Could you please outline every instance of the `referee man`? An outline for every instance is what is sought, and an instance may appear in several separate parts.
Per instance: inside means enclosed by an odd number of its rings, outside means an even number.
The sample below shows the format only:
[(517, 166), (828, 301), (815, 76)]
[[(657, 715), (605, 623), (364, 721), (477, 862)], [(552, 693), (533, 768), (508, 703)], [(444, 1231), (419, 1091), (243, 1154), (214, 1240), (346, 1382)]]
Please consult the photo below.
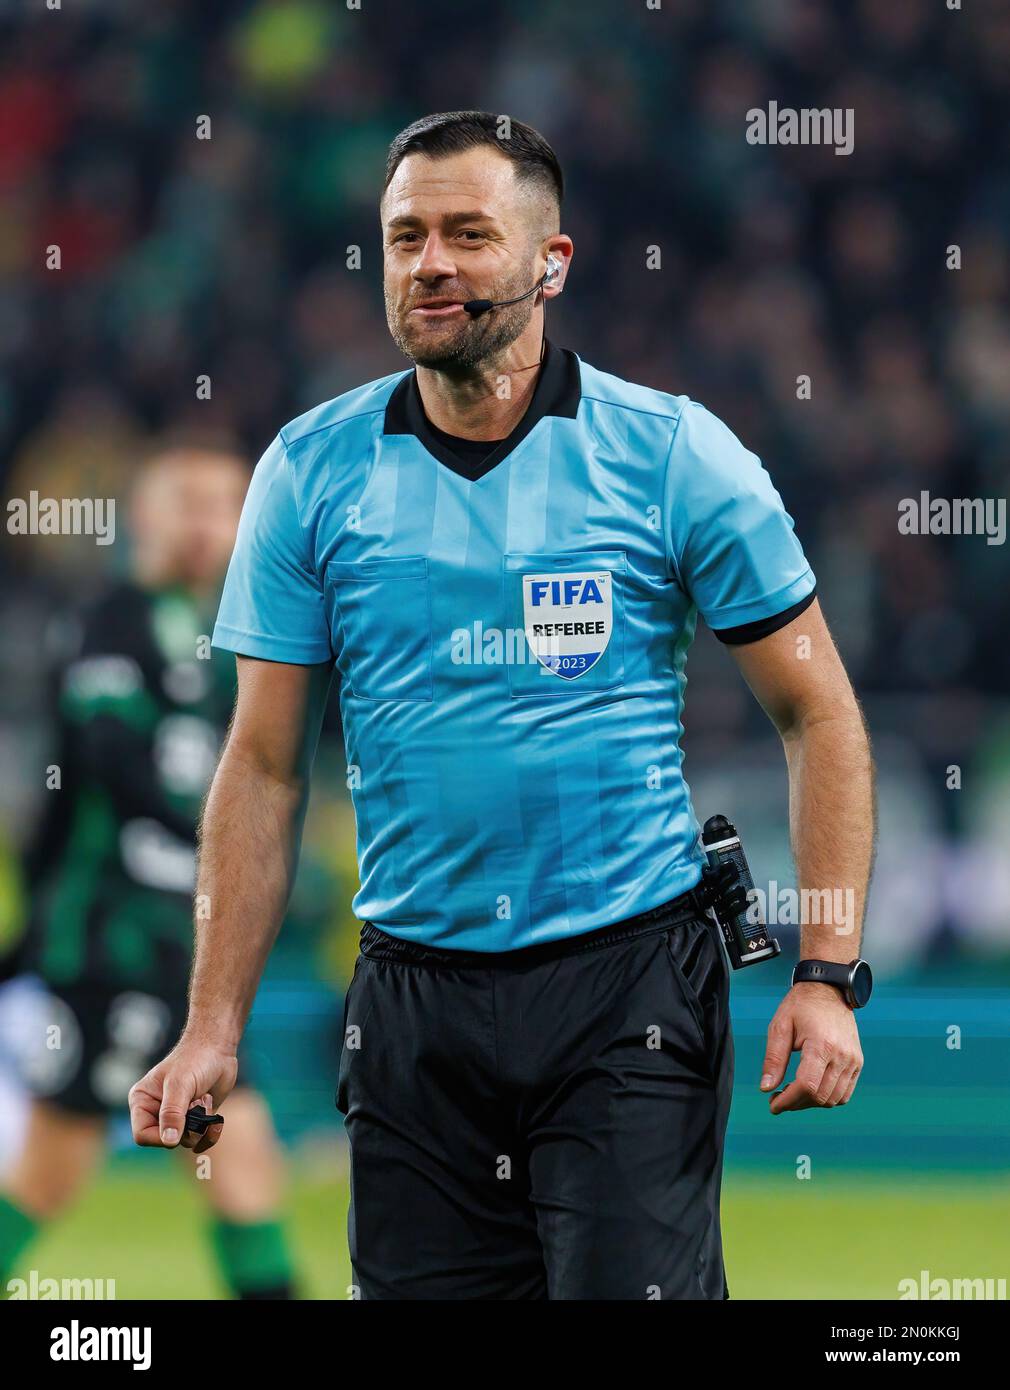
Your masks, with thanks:
[[(424, 117), (392, 142), (381, 203), (386, 315), (394, 341), (415, 365), (320, 405), (283, 428), (260, 461), (246, 502), (213, 639), (239, 656), (237, 709), (204, 812), (196, 951), (187, 1023), (175, 1049), (130, 1092), (136, 1143), (176, 1145), (188, 1105), (209, 1092), (217, 1106), (235, 1084), (237, 1047), (290, 890), (321, 709), (336, 669), (357, 826), (361, 947), (346, 1002), (337, 1094), (351, 1146), (350, 1247), (356, 1297), (372, 1299), (721, 1299), (726, 1297), (718, 1197), (733, 1066), (726, 957), (697, 895), (704, 859), (679, 750), (686, 658), (699, 614), (726, 644), (782, 738), (789, 774), (793, 845), (801, 891), (847, 895), (856, 907), (848, 922), (804, 925), (801, 956), (830, 977), (855, 958), (873, 847), (872, 762), (860, 710), (815, 599), (815, 579), (764, 467), (704, 406), (610, 376), (545, 339), (544, 304), (563, 290), (574, 246), (559, 229), (563, 174), (551, 146), (531, 127), (479, 111)], [(793, 985), (771, 1021), (761, 1084), (773, 1112), (846, 1103), (863, 1064), (849, 989), (820, 977)], [(781, 1088), (791, 1051), (802, 1052), (795, 1080)]]

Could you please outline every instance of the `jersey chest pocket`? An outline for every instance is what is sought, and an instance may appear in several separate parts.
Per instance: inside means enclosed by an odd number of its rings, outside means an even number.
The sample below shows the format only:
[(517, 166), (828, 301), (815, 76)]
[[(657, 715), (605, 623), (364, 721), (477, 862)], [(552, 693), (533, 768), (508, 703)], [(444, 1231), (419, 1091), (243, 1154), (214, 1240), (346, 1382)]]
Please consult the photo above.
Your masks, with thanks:
[(624, 551), (596, 551), (508, 554), (504, 557), (504, 597), (509, 626), (519, 628), (526, 640), (516, 643), (516, 656), (524, 659), (508, 663), (510, 692), (513, 698), (561, 696), (611, 688), (623, 683), (627, 559)]
[(356, 697), (380, 701), (430, 701), (432, 697), (432, 629), (428, 566), (425, 557), (401, 557), (352, 562), (330, 561), (325, 570), (325, 587), (333, 645), (339, 671)]

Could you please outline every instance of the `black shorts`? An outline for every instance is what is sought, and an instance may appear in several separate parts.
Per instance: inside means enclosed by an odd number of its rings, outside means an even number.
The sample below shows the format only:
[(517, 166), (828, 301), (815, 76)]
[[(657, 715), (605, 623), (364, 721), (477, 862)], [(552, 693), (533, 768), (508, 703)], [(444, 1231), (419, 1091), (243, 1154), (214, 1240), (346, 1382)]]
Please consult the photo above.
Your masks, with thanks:
[[(186, 984), (160, 994), (141, 989), (86, 982), (46, 986), (32, 1012), (32, 1039), (23, 1052), (24, 1080), (34, 1096), (62, 1109), (82, 1115), (105, 1116), (126, 1106), (130, 1088), (174, 1046), (184, 1025), (187, 1011)], [(250, 1080), (240, 1052), (240, 1074), (243, 1085)]]
[(375, 1299), (726, 1299), (719, 1210), (723, 1146), (732, 1088), (733, 1048), (728, 1006), (728, 965), (714, 926), (687, 894), (673, 903), (577, 939), (493, 955), (426, 948), (394, 938), (366, 923), (345, 1007), (337, 1106), (345, 1114), (351, 1154), (349, 1241), (357, 1297)]

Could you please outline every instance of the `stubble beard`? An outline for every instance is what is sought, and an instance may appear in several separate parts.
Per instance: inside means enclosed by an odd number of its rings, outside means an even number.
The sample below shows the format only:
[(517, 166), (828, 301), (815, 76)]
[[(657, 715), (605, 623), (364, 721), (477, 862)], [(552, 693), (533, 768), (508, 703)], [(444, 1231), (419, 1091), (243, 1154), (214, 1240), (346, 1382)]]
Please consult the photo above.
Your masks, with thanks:
[[(486, 364), (507, 349), (527, 329), (537, 300), (535, 294), (519, 303), (490, 310), (475, 319), (469, 315), (436, 343), (425, 343), (425, 330), (420, 325), (417, 332), (410, 331), (406, 325), (407, 313), (401, 316), (399, 308), (386, 290), (385, 297), (387, 321), (390, 333), (397, 347), (418, 366), (448, 372), (467, 372)], [(517, 287), (497, 285), (489, 297), (507, 299), (523, 292), (523, 285)]]

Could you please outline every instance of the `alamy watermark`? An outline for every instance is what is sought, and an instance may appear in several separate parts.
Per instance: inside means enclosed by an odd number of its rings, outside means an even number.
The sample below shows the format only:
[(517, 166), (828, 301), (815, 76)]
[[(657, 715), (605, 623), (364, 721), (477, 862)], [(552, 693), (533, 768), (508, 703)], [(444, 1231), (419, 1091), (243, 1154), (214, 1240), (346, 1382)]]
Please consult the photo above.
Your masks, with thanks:
[(148, 1370), (152, 1362), (152, 1327), (110, 1327), (82, 1326), (76, 1318), (67, 1326), (56, 1326), (51, 1333), (50, 1359), (54, 1361), (112, 1361), (131, 1362), (135, 1370)]
[(929, 1270), (922, 1269), (917, 1278), (904, 1278), (898, 1281), (898, 1300), (931, 1300), (990, 1301), (1007, 1299), (1007, 1278), (953, 1278), (933, 1277)]
[(776, 880), (770, 880), (767, 890), (755, 886), (747, 890), (748, 905), (745, 915), (749, 923), (771, 926), (784, 925), (810, 925), (833, 926), (837, 936), (852, 935), (856, 925), (855, 893), (853, 888), (796, 889), (792, 888), (781, 888)]
[(904, 498), (898, 504), (898, 534), (945, 535), (985, 535), (987, 545), (1003, 545), (1006, 538), (1006, 498), (954, 498), (931, 497), (929, 491), (921, 491), (918, 498)]
[(116, 1299), (116, 1282), (114, 1278), (58, 1278), (42, 1276), (38, 1270), (31, 1269), (27, 1278), (12, 1278), (7, 1280), (6, 1287), (9, 1300), (56, 1300), (107, 1301)]
[(836, 155), (851, 155), (854, 145), (854, 110), (850, 108), (800, 108), (780, 107), (774, 99), (765, 108), (750, 108), (746, 114), (747, 124), (746, 139), (749, 144), (774, 145), (818, 145), (833, 146)]
[(26, 498), (11, 498), (7, 504), (7, 530), (10, 535), (81, 535), (94, 536), (96, 545), (108, 545), (114, 542), (116, 503), (115, 498), (59, 498), (42, 497), (33, 489)]
[[(450, 660), (455, 665), (515, 665), (537, 664), (539, 658), (530, 648), (526, 631), (522, 628), (509, 628), (485, 627), (481, 620), (475, 620), (469, 628), (455, 628), (450, 635)], [(546, 637), (544, 644), (545, 653), (559, 655), (560, 642)]]

